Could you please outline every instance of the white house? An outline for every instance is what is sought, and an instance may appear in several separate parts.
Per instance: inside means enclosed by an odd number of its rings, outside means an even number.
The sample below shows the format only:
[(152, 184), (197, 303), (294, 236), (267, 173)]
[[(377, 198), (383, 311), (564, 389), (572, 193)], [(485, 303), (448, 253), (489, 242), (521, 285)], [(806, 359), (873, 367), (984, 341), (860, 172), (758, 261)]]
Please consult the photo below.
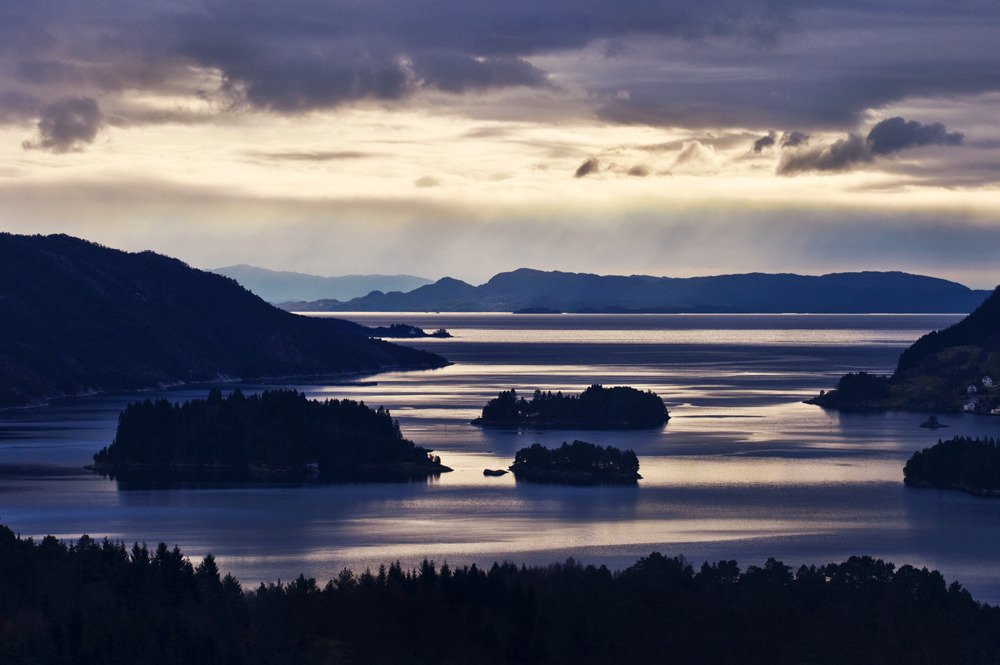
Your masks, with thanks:
[(991, 388), (994, 386), (994, 382), (992, 378), (988, 375), (981, 378), (981, 383), (984, 388)]

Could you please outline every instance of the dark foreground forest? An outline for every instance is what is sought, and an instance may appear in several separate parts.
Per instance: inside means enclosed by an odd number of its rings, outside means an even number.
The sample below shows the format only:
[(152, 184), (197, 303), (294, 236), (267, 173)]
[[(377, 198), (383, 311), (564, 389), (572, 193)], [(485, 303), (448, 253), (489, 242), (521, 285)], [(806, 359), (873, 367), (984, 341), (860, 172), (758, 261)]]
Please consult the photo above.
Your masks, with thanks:
[(652, 554), (620, 572), (568, 563), (524, 569), (510, 564), (455, 568), (425, 562), (418, 570), (404, 571), (398, 564), (357, 575), (347, 571), (323, 586), (307, 578), (244, 589), (230, 575), (222, 578), (211, 556), (194, 565), (177, 548), (132, 546), (83, 538), (68, 547), (50, 536), (37, 543), (0, 526), (0, 663), (234, 664), (239, 663), (580, 663), (904, 664), (1000, 663), (1000, 608), (978, 604), (957, 583), (947, 584), (940, 573), (863, 558), (795, 571), (775, 560), (741, 570), (733, 560), (694, 568), (682, 559)]

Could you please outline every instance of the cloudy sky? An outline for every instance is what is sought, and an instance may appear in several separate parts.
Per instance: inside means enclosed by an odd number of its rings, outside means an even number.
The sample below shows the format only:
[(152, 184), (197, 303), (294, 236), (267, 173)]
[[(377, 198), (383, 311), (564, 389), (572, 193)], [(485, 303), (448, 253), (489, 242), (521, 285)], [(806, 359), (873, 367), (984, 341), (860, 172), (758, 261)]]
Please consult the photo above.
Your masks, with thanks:
[(996, 0), (770, 0), (530, 0), (165, 0), (5, 0), (0, 6), (0, 228), (16, 232), (65, 232), (126, 249), (156, 249), (205, 268), (241, 262), (325, 274), (396, 271), (480, 281), (497, 271), (523, 266), (607, 273), (685, 275), (751, 271), (823, 272), (862, 269), (899, 269), (950, 277), (974, 286), (992, 286), (1000, 281), (1000, 7)]

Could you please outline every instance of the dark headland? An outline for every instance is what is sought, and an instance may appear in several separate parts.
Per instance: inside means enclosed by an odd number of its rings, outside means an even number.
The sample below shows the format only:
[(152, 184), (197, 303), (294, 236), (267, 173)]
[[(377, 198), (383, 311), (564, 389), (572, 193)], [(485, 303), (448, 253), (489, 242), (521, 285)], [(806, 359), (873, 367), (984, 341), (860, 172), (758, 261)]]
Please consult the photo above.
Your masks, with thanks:
[(661, 427), (671, 418), (662, 400), (655, 393), (624, 386), (608, 387), (593, 385), (578, 395), (535, 391), (530, 400), (520, 397), (514, 389), (502, 392), (486, 404), (480, 417), (472, 421), (472, 424), (488, 427), (508, 427), (570, 429), (640, 429)]
[(127, 391), (193, 382), (280, 377), (330, 376), (375, 372), (387, 369), (424, 369), (448, 364), (440, 356), (370, 338), (371, 334), (350, 322), (293, 315), (264, 302), (231, 279), (191, 268), (179, 260), (149, 252), (127, 253), (64, 235), (28, 236), (0, 233), (0, 402), (0, 407), (38, 403), (57, 397), (95, 391)]
[(1000, 415), (1000, 287), (972, 313), (953, 326), (926, 334), (902, 353), (894, 373), (889, 376), (879, 376), (863, 372), (846, 375), (840, 379), (836, 388), (813, 398), (808, 402), (827, 408), (858, 411), (892, 409), (931, 412), (961, 412)]
[(196, 480), (219, 481), (385, 480), (419, 478), (451, 471), (434, 455), (404, 438), (388, 410), (371, 408), (351, 400), (314, 401), (294, 390), (274, 390), (247, 397), (237, 390), (224, 398), (218, 390), (211, 390), (206, 400), (196, 399), (177, 406), (165, 400), (131, 403), (120, 416), (115, 441), (94, 455), (93, 470), (127, 480), (176, 481)]

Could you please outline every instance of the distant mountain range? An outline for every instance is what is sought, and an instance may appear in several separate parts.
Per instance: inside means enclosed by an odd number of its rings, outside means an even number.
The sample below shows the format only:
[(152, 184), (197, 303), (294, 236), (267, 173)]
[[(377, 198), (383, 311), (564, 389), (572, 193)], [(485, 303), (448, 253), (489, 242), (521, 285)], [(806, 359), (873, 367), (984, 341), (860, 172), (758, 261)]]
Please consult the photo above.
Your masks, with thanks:
[(917, 313), (970, 312), (988, 296), (990, 291), (973, 289), (947, 280), (899, 272), (870, 272), (836, 273), (819, 276), (756, 273), (685, 278), (642, 276), (614, 276), (521, 269), (498, 274), (478, 287), (449, 277), (407, 292), (376, 292), (346, 301), (330, 300), (282, 302), (279, 306), (292, 311), (512, 311), (714, 313)]
[(808, 402), (824, 407), (845, 410), (872, 410), (891, 409), (948, 412), (963, 411), (982, 414), (1000, 414), (1000, 286), (974, 312), (949, 328), (924, 335), (901, 354), (895, 372), (887, 377), (863, 373), (849, 374), (841, 378), (836, 389), (824, 393)]
[(22, 405), (89, 391), (132, 390), (193, 381), (367, 372), (390, 368), (430, 368), (447, 364), (440, 356), (368, 338), (367, 331), (350, 322), (293, 315), (268, 304), (225, 276), (193, 269), (178, 260), (150, 252), (126, 253), (68, 236), (24, 236), (0, 233), (0, 406)]
[(409, 275), (383, 275), (379, 274), (334, 276), (326, 277), (294, 272), (274, 271), (244, 264), (212, 269), (211, 271), (234, 279), (247, 289), (269, 302), (274, 303), (289, 301), (326, 299), (347, 300), (366, 295), (374, 291), (409, 291), (431, 283), (430, 279)]

